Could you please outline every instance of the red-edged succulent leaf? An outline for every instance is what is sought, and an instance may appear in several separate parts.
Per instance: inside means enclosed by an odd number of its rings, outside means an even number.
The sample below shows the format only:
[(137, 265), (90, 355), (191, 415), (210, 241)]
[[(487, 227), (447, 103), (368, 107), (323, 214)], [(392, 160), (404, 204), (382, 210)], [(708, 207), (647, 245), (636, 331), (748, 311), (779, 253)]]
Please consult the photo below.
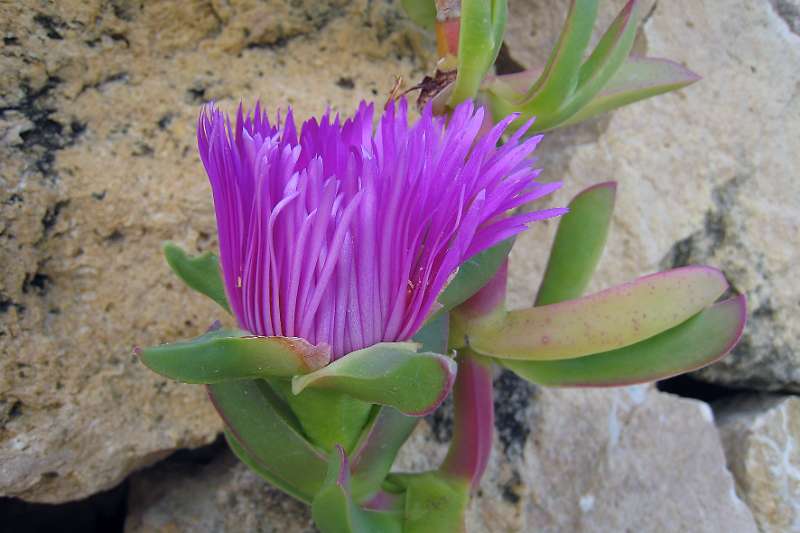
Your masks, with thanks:
[(504, 318), (466, 331), (470, 347), (479, 353), (505, 359), (546, 360), (567, 359), (620, 348), (644, 340), (679, 324), (711, 304), (729, 287), (721, 271), (708, 267), (690, 266), (651, 275), (576, 300), (509, 312)]
[(654, 96), (683, 88), (699, 80), (700, 76), (676, 62), (665, 59), (636, 57), (629, 57), (622, 65), (602, 90), (577, 112), (561, 124), (563, 126), (581, 122), (592, 117), (629, 104)]
[(600, 259), (607, 239), (616, 197), (616, 182), (611, 181), (594, 185), (578, 193), (568, 205), (569, 212), (561, 217), (544, 276), (537, 295), (536, 306), (541, 306), (577, 298), (583, 294)]
[(414, 416), (423, 416), (438, 407), (450, 391), (455, 377), (456, 368), (453, 359), (442, 355), (428, 352), (417, 352), (417, 343), (380, 343), (346, 355), (323, 368), (309, 374), (293, 377), (292, 390), (297, 395), (307, 388), (327, 390), (345, 394), (363, 401), (393, 407), (406, 414)]
[(253, 336), (241, 330), (214, 330), (194, 339), (137, 350), (144, 364), (157, 373), (181, 382), (208, 384), (234, 380), (274, 377), (288, 377), (313, 371), (325, 366), (330, 361), (330, 349), (326, 346), (315, 346), (300, 338)]
[(555, 361), (519, 361), (503, 360), (502, 364), (527, 380), (546, 386), (581, 387), (594, 387), (627, 385), (663, 379), (709, 365), (727, 354), (738, 342), (746, 321), (746, 299), (741, 295), (718, 303), (671, 329), (641, 342), (619, 349), (578, 358)]

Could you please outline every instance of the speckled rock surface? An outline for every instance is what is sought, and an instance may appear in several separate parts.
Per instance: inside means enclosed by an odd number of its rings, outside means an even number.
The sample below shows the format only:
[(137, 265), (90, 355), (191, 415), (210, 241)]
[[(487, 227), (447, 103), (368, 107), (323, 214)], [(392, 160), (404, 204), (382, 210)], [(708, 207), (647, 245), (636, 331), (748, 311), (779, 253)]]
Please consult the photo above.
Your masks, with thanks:
[(361, 98), (384, 99), (396, 75), (419, 79), (427, 63), (425, 43), (393, 4), (366, 1), (175, 2), (80, 1), (3, 3), (0, 7), (0, 159), (0, 442), (0, 494), (52, 503), (79, 498), (118, 483), (131, 471), (160, 458), (175, 448), (199, 446), (213, 439), (221, 427), (201, 388), (172, 383), (149, 372), (132, 356), (133, 345), (147, 345), (198, 335), (221, 312), (183, 287), (170, 274), (160, 254), (160, 242), (171, 238), (191, 250), (215, 249), (215, 229), (210, 193), (194, 144), (194, 124), (200, 104), (212, 98), (231, 109), (241, 98), (259, 97), (270, 106), (292, 104), (301, 118), (329, 106), (350, 112)]
[[(547, 176), (567, 183), (555, 201), (562, 203), (587, 184), (612, 179), (619, 180), (617, 207), (608, 246), (594, 283), (595, 290), (664, 268), (691, 263), (706, 263), (723, 269), (735, 288), (747, 294), (751, 317), (740, 346), (722, 362), (698, 374), (703, 379), (728, 385), (769, 390), (800, 390), (800, 320), (800, 280), (795, 271), (800, 259), (800, 178), (800, 155), (794, 139), (800, 138), (800, 37), (796, 30), (796, 2), (733, 0), (675, 0), (644, 3), (647, 15), (637, 47), (651, 56), (673, 58), (701, 74), (704, 79), (684, 90), (636, 104), (603, 118), (547, 136), (538, 150)], [(525, 65), (543, 61), (556, 36), (567, 3), (557, 1), (525, 0), (513, 3), (508, 41), (511, 57)], [(540, 243), (550, 242), (555, 223), (538, 225), (520, 240), (521, 247), (515, 248), (511, 270), (512, 304), (530, 305), (547, 256)], [(603, 2), (600, 19), (606, 23), (624, 1)]]
[(762, 533), (778, 533), (800, 530), (800, 398), (774, 395), (750, 395), (715, 406), (719, 430), (725, 449), (729, 466), (736, 479), (737, 491), (750, 507)]
[[(725, 465), (725, 460), (709, 407), (701, 402), (677, 398), (645, 387), (590, 391), (562, 391), (534, 389), (507, 372), (496, 377), (497, 437), (487, 473), (468, 513), (468, 532), (598, 532), (621, 531), (654, 532), (690, 531), (714, 533), (732, 531), (742, 533), (758, 531), (749, 510), (735, 494), (733, 480)], [(309, 514), (271, 489), (226, 455), (210, 466), (194, 472), (155, 470), (134, 478), (126, 532), (152, 531), (307, 531)], [(436, 467), (443, 457), (453, 427), (445, 409), (421, 422), (395, 464), (399, 470), (416, 471)], [(297, 518), (287, 523), (286, 512)]]

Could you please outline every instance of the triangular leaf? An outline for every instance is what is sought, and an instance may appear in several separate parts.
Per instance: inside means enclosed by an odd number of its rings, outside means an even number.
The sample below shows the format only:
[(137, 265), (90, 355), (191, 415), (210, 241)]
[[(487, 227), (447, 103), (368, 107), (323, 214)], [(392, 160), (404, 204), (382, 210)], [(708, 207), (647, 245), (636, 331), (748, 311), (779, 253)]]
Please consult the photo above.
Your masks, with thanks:
[(217, 257), (209, 252), (193, 257), (189, 256), (183, 249), (171, 242), (166, 242), (163, 247), (163, 251), (168, 264), (178, 277), (191, 288), (209, 297), (230, 313), (230, 308), (228, 303)]

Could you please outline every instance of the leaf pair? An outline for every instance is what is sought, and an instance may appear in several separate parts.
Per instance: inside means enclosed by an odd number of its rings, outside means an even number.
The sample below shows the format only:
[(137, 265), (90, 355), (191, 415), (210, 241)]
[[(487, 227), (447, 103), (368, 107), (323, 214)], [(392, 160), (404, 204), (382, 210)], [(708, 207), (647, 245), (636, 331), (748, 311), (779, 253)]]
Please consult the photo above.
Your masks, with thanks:
[(483, 323), (479, 321), (465, 327), (466, 343), (479, 354), (496, 357), (500, 363), (531, 381), (551, 386), (611, 386), (656, 380), (702, 367), (725, 355), (736, 343), (744, 327), (746, 303), (742, 295), (714, 304), (729, 287), (721, 271), (707, 267), (686, 267), (652, 275), (581, 298), (602, 253), (611, 219), (616, 186), (610, 182), (591, 187), (578, 195), (569, 205), (570, 211), (562, 217), (535, 307), (508, 312), (499, 320)]
[(630, 103), (687, 86), (697, 80), (698, 76), (676, 63), (662, 59), (629, 57), (634, 41), (640, 14), (640, 3), (636, 0), (630, 0), (612, 23), (588, 58), (584, 58), (597, 14), (597, 0), (572, 0), (562, 32), (546, 66), (537, 77), (535, 71), (496, 77), (489, 81), (486, 87), (493, 115), (497, 121), (514, 112), (522, 114), (514, 124), (519, 127), (532, 117), (537, 117), (530, 134), (582, 121), (599, 114)]

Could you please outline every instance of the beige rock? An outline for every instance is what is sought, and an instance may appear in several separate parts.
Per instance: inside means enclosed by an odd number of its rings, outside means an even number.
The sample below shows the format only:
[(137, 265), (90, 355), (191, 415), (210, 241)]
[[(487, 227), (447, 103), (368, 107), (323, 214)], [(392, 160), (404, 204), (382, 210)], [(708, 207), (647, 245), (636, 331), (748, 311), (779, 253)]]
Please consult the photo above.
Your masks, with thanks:
[(718, 427), (726, 453), (729, 466), (735, 478), (738, 492), (751, 509), (762, 533), (775, 533), (800, 530), (800, 400), (796, 397), (772, 395), (747, 395), (715, 407)]
[[(720, 383), (768, 389), (800, 390), (799, 323), (796, 319), (800, 289), (795, 267), (800, 261), (800, 209), (800, 180), (796, 179), (800, 161), (796, 140), (800, 137), (800, 36), (793, 32), (792, 1), (752, 2), (745, 0), (674, 0), (651, 5), (639, 43), (649, 56), (674, 58), (705, 77), (685, 90), (638, 103), (599, 120), (547, 136), (538, 150), (547, 178), (566, 182), (555, 203), (564, 205), (572, 195), (588, 184), (611, 179), (619, 180), (617, 207), (608, 246), (593, 286), (596, 290), (654, 271), (688, 263), (706, 263), (723, 269), (735, 288), (747, 294), (751, 316), (741, 344), (728, 358), (700, 374), (701, 378)], [(511, 57), (529, 65), (542, 60), (555, 40), (566, 2), (530, 0), (512, 3), (508, 41)], [(545, 262), (556, 223), (539, 224), (521, 238), (512, 256), (510, 285), (513, 305), (530, 305)], [(604, 2), (600, 18), (606, 22), (624, 1)]]
[[(655, 532), (757, 532), (750, 510), (737, 498), (708, 405), (701, 402), (677, 398), (643, 386), (616, 390), (568, 391), (534, 389), (506, 372), (496, 379), (497, 437), (486, 476), (468, 513), (469, 532), (597, 532), (620, 531)], [(198, 471), (153, 471), (134, 477), (126, 531), (298, 531), (308, 527), (308, 514), (246, 472), (242, 465), (232, 466), (227, 456)], [(436, 467), (445, 454), (451, 424), (446, 409), (420, 423), (395, 464), (398, 470), (417, 471)], [(259, 530), (241, 524), (262, 524)]]
[(260, 98), (269, 108), (293, 104), (299, 117), (321, 112), (328, 105), (349, 113), (361, 98), (382, 100), (398, 74), (409, 80), (422, 77), (429, 47), (393, 4), (363, 1), (245, 2), (110, 2), (96, 1), (28, 2), (0, 4), (0, 30), (5, 40), (0, 57), (0, 429), (0, 494), (45, 502), (70, 501), (112, 486), (133, 470), (159, 459), (172, 449), (202, 445), (216, 437), (221, 425), (200, 387), (174, 384), (147, 371), (132, 354), (133, 345), (148, 345), (195, 336), (222, 314), (213, 304), (183, 288), (165, 265), (159, 250), (163, 240), (174, 240), (193, 251), (217, 248), (210, 191), (194, 145), (194, 124), (200, 104), (213, 98), (229, 110), (242, 99)]

